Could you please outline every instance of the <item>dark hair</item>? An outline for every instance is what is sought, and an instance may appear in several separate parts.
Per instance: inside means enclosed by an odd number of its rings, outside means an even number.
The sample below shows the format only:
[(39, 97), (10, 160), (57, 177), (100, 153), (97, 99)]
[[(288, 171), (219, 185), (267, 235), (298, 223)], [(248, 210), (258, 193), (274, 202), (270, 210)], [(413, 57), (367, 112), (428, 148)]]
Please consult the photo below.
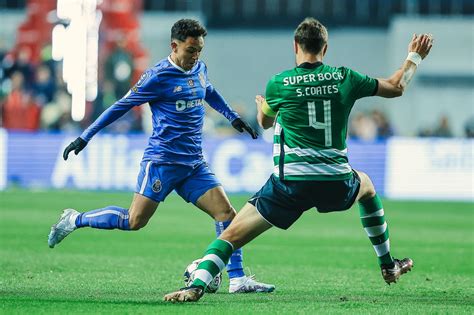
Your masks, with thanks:
[(206, 30), (198, 21), (190, 19), (180, 19), (172, 26), (171, 31), (171, 40), (176, 39), (181, 41), (185, 41), (187, 37), (198, 37), (203, 36), (204, 38), (207, 34)]
[(299, 44), (303, 51), (314, 54), (320, 53), (323, 47), (328, 41), (328, 35), (326, 27), (322, 24), (316, 19), (309, 17), (300, 23), (296, 29), (294, 34), (294, 38), (295, 42)]

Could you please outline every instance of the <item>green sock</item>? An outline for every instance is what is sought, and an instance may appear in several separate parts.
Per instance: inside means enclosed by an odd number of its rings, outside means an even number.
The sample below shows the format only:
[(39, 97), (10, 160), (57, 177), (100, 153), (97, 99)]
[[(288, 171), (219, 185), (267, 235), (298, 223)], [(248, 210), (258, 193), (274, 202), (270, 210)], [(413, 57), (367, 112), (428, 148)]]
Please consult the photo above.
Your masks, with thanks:
[(362, 201), (359, 202), (360, 216), (362, 224), (371, 242), (378, 257), (379, 265), (393, 265), (393, 259), (390, 254), (390, 247), (388, 227), (385, 220), (383, 206), (381, 201), (377, 194), (376, 196), (368, 200)]
[(229, 259), (233, 252), (233, 248), (231, 244), (226, 241), (220, 239), (216, 239), (209, 245), (201, 262), (198, 266), (195, 272), (194, 280), (192, 284), (194, 286), (199, 286), (205, 289), (209, 283), (213, 280), (216, 275), (224, 269)]

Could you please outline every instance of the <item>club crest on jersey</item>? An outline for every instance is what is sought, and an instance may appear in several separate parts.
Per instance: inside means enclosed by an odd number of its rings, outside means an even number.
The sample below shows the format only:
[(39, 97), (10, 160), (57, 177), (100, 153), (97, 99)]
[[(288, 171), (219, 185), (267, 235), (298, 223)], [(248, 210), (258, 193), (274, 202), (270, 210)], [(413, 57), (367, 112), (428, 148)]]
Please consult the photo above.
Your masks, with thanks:
[(194, 87), (194, 83), (193, 79), (189, 79), (188, 81), (188, 85), (191, 87)]
[(157, 193), (161, 191), (162, 187), (161, 181), (159, 180), (157, 180), (153, 183), (152, 188), (153, 192)]
[(182, 86), (177, 86), (173, 89), (173, 93), (181, 92), (182, 90)]

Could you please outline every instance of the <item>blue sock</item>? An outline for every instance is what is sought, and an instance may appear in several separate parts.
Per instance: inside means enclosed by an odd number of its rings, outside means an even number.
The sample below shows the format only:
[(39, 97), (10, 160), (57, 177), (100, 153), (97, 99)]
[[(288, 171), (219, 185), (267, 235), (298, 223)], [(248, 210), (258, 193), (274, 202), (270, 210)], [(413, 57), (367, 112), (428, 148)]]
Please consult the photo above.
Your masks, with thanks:
[[(244, 276), (243, 266), (243, 262), (242, 249), (238, 249), (233, 252), (226, 267), (228, 274), (230, 279)], [(218, 238), (222, 232), (230, 225), (231, 221), (230, 221), (225, 221), (221, 222), (217, 221), (215, 222), (216, 232)]]
[(113, 229), (117, 228), (123, 230), (130, 230), (129, 223), (129, 216), (128, 209), (122, 208), (115, 206), (109, 206), (104, 208), (93, 210), (86, 212), (80, 214), (76, 219), (75, 223), (78, 228), (85, 227), (89, 227), (101, 229)]

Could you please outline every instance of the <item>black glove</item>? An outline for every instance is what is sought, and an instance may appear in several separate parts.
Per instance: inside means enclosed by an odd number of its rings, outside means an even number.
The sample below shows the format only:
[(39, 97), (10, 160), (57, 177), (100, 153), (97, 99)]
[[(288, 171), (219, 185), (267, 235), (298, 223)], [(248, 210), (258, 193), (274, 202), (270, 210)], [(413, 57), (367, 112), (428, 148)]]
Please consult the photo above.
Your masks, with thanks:
[(65, 149), (63, 153), (63, 156), (64, 160), (67, 160), (70, 152), (73, 151), (76, 155), (86, 147), (87, 143), (86, 141), (79, 137), (76, 139), (68, 145)]
[(258, 138), (258, 133), (247, 123), (240, 118), (235, 118), (231, 123), (233, 127), (237, 130), (242, 133), (244, 130), (248, 132), (254, 140)]

